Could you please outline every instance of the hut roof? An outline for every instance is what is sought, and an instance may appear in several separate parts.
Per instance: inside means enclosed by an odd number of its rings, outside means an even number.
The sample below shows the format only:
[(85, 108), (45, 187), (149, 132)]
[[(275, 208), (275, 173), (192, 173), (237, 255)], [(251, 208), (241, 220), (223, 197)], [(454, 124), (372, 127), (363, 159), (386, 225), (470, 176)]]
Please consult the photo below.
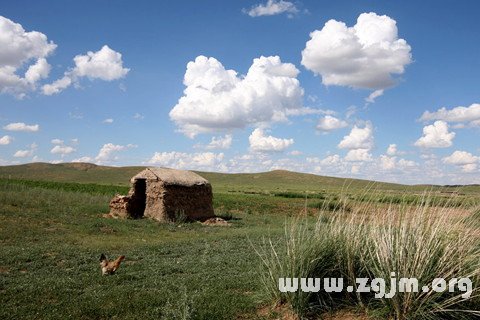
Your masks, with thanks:
[(147, 168), (136, 175), (130, 180), (133, 182), (137, 179), (160, 180), (166, 184), (169, 185), (192, 186), (197, 185), (205, 185), (210, 183), (205, 179), (199, 175), (191, 171), (171, 169), (167, 168), (151, 167)]

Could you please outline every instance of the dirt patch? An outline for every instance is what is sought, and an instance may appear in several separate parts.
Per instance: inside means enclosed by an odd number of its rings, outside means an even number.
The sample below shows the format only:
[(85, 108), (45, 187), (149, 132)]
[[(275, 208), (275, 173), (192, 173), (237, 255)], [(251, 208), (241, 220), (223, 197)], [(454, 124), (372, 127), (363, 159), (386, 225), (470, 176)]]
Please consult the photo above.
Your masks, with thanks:
[(201, 223), (204, 225), (209, 226), (230, 226), (230, 223), (223, 219), (218, 217), (213, 217), (215, 218), (210, 218)]
[(274, 306), (266, 306), (262, 307), (257, 310), (257, 315), (263, 318), (279, 320), (298, 320), (300, 319), (291, 309), (288, 305), (284, 304), (278, 304)]
[(101, 232), (105, 234), (111, 234), (116, 233), (116, 230), (114, 228), (107, 226), (104, 226), (100, 227), (100, 232)]
[(9, 274), (9, 269), (5, 267), (0, 267), (0, 274)]

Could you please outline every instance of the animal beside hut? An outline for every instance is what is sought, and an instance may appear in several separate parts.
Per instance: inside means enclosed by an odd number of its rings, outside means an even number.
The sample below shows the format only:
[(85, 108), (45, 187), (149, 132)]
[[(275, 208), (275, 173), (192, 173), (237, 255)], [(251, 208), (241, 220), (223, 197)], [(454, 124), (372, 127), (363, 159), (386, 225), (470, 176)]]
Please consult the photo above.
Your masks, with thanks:
[(208, 181), (196, 173), (189, 171), (153, 167), (147, 168), (131, 178), (131, 189), (127, 195), (116, 195), (110, 202), (110, 215), (114, 217), (127, 218), (138, 218), (145, 217), (164, 222), (169, 221), (175, 221), (179, 219), (200, 220), (204, 220), (214, 217), (212, 187)]

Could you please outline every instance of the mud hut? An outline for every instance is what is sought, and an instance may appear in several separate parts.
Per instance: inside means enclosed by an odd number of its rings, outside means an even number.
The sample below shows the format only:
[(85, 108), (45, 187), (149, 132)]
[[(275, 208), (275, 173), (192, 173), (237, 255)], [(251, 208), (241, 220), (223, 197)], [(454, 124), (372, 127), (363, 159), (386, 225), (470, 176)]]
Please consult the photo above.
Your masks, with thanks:
[(161, 221), (174, 221), (180, 219), (203, 220), (210, 218), (214, 216), (212, 201), (212, 187), (208, 181), (194, 172), (164, 168), (147, 168), (131, 178), (131, 188), (127, 196), (117, 195), (110, 201), (110, 215), (115, 217), (130, 218), (137, 218), (146, 217)]

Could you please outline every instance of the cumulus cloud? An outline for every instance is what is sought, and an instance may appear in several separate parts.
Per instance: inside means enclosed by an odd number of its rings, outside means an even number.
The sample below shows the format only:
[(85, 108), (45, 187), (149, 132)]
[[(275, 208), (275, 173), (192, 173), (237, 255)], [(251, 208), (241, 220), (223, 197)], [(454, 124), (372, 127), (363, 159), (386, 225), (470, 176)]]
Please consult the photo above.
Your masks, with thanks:
[(348, 27), (343, 21), (329, 20), (321, 30), (316, 30), (310, 34), (311, 39), (306, 43), (306, 47), (302, 52), (302, 65), (316, 74), (321, 76), (323, 85), (334, 85), (377, 90), (369, 97), (372, 101), (383, 93), (382, 89), (395, 85), (397, 81), (394, 76), (404, 74), (405, 66), (411, 63), (411, 48), (404, 39), (399, 39), (396, 21), (385, 15), (380, 16), (375, 13), (370, 13), (363, 13), (358, 17), (357, 22), (353, 27)]
[(10, 144), (13, 140), (12, 136), (6, 135), (0, 138), (0, 145), (6, 145)]
[(384, 170), (391, 170), (395, 169), (396, 165), (395, 160), (397, 158), (393, 157), (390, 157), (385, 155), (381, 155), (379, 159), (380, 161), (380, 168)]
[(302, 98), (304, 92), (297, 78), (299, 71), (292, 63), (282, 63), (278, 56), (256, 58), (245, 76), (238, 75), (235, 70), (226, 70), (222, 64), (214, 58), (208, 58), (204, 56), (198, 56), (195, 60), (188, 63), (184, 79), (185, 90), (184, 94), (170, 112), (170, 117), (184, 134), (192, 138), (199, 133), (212, 132), (240, 128), (250, 125), (288, 120), (288, 113), (302, 108)]
[(228, 149), (231, 147), (232, 141), (232, 135), (230, 134), (228, 134), (223, 137), (212, 137), (211, 142), (205, 148), (210, 150), (213, 149)]
[(249, 9), (243, 9), (242, 11), (252, 17), (268, 16), (277, 15), (284, 13), (287, 13), (289, 17), (292, 17), (299, 12), (298, 8), (291, 2), (282, 0), (269, 0), (264, 4), (258, 4)]
[(455, 136), (455, 132), (448, 132), (449, 128), (448, 124), (444, 121), (435, 121), (433, 125), (428, 125), (423, 128), (423, 136), (416, 141), (414, 145), (418, 147), (427, 148), (444, 148), (449, 147), (453, 144), (453, 140)]
[(28, 157), (33, 155), (34, 151), (34, 150), (29, 149), (31, 150), (19, 150), (15, 152), (13, 156), (19, 158), (23, 158)]
[(65, 72), (64, 76), (50, 84), (47, 84), (42, 87), (43, 94), (47, 95), (51, 95), (59, 93), (73, 84), (78, 82), (82, 78), (86, 78), (93, 80), (98, 79), (106, 81), (113, 81), (124, 77), (128, 73), (130, 69), (123, 67), (122, 54), (113, 50), (106, 45), (104, 45), (99, 51), (95, 52), (90, 51), (85, 55), (78, 55), (74, 57), (75, 67)]
[(467, 107), (460, 106), (450, 109), (444, 107), (434, 112), (425, 111), (419, 120), (426, 121), (441, 120), (446, 122), (467, 123), (471, 126), (480, 126), (480, 104), (475, 103)]
[(94, 160), (93, 158), (86, 156), (82, 156), (84, 157), (77, 158), (72, 160), (72, 162), (81, 162), (86, 163), (93, 162)]
[(113, 123), (115, 121), (111, 118), (108, 118), (104, 120), (103, 119), (102, 123), (109, 124)]
[(59, 154), (63, 156), (74, 152), (76, 151), (76, 149), (70, 146), (60, 145), (55, 145), (51, 150), (50, 152), (53, 154)]
[(410, 160), (402, 159), (397, 160), (397, 157), (395, 156), (381, 155), (379, 158), (379, 164), (381, 169), (385, 171), (399, 170), (403, 170), (416, 167), (419, 165), (415, 162)]
[(3, 127), (4, 130), (13, 131), (33, 132), (35, 132), (39, 131), (40, 128), (38, 124), (30, 125), (28, 125), (22, 122), (17, 122), (19, 123), (11, 123)]
[(386, 155), (393, 156), (397, 155), (398, 151), (397, 149), (397, 145), (395, 144), (390, 144), (387, 149), (386, 153), (388, 154)]
[(33, 156), (38, 147), (36, 143), (34, 143), (29, 146), (29, 149), (23, 150), (17, 150), (14, 154), (13, 156), (17, 158), (24, 158)]
[(328, 132), (346, 127), (348, 124), (346, 121), (338, 119), (338, 118), (328, 115), (320, 119), (316, 127), (317, 129), (318, 130), (324, 132)]
[[(18, 98), (24, 97), (29, 90), (34, 90), (36, 85), (37, 81), (48, 76), (50, 67), (45, 58), (55, 51), (56, 45), (52, 41), (48, 41), (47, 36), (41, 32), (33, 31), (28, 32), (23, 29), (22, 25), (14, 22), (7, 18), (0, 16), (0, 52), (0, 93), (12, 94)], [(17, 73), (22, 70), (27, 70), (23, 76)]]
[(126, 150), (130, 148), (135, 148), (136, 146), (132, 144), (124, 145), (117, 145), (110, 143), (108, 143), (103, 145), (95, 159), (97, 162), (102, 163), (114, 161), (118, 160), (118, 157), (116, 156), (116, 152), (122, 151)]
[(365, 149), (361, 148), (359, 149), (355, 149), (349, 150), (346, 156), (345, 155), (345, 160), (351, 162), (357, 162), (362, 161), (360, 162), (367, 161), (372, 161), (372, 156), (369, 152), (369, 149)]
[[(74, 147), (65, 145), (63, 140), (56, 138), (57, 139), (52, 139), (51, 142), (54, 146), (51, 150), (50, 152), (53, 154), (58, 154), (62, 156), (62, 158), (66, 155), (76, 152), (76, 150)], [(72, 141), (74, 144), (79, 141)]]
[(290, 146), (294, 143), (294, 139), (283, 139), (265, 135), (263, 129), (257, 128), (252, 133), (249, 137), (250, 149), (256, 152), (279, 152), (284, 150)]
[(477, 165), (480, 160), (480, 157), (475, 156), (468, 152), (464, 151), (456, 151), (451, 154), (451, 155), (444, 158), (442, 160), (444, 163), (459, 166), (461, 167), (463, 172), (472, 172), (477, 170)]
[(374, 142), (372, 126), (370, 122), (367, 122), (365, 127), (361, 128), (356, 125), (352, 128), (351, 132), (343, 138), (341, 142), (338, 145), (339, 148), (344, 149), (365, 149), (370, 150), (373, 146)]
[(151, 159), (148, 162), (148, 164), (158, 165), (168, 167), (180, 169), (212, 170), (218, 170), (225, 171), (225, 169), (222, 165), (222, 161), (224, 158), (224, 153), (203, 152), (205, 153), (193, 153), (193, 154), (171, 151), (173, 152), (155, 152)]

